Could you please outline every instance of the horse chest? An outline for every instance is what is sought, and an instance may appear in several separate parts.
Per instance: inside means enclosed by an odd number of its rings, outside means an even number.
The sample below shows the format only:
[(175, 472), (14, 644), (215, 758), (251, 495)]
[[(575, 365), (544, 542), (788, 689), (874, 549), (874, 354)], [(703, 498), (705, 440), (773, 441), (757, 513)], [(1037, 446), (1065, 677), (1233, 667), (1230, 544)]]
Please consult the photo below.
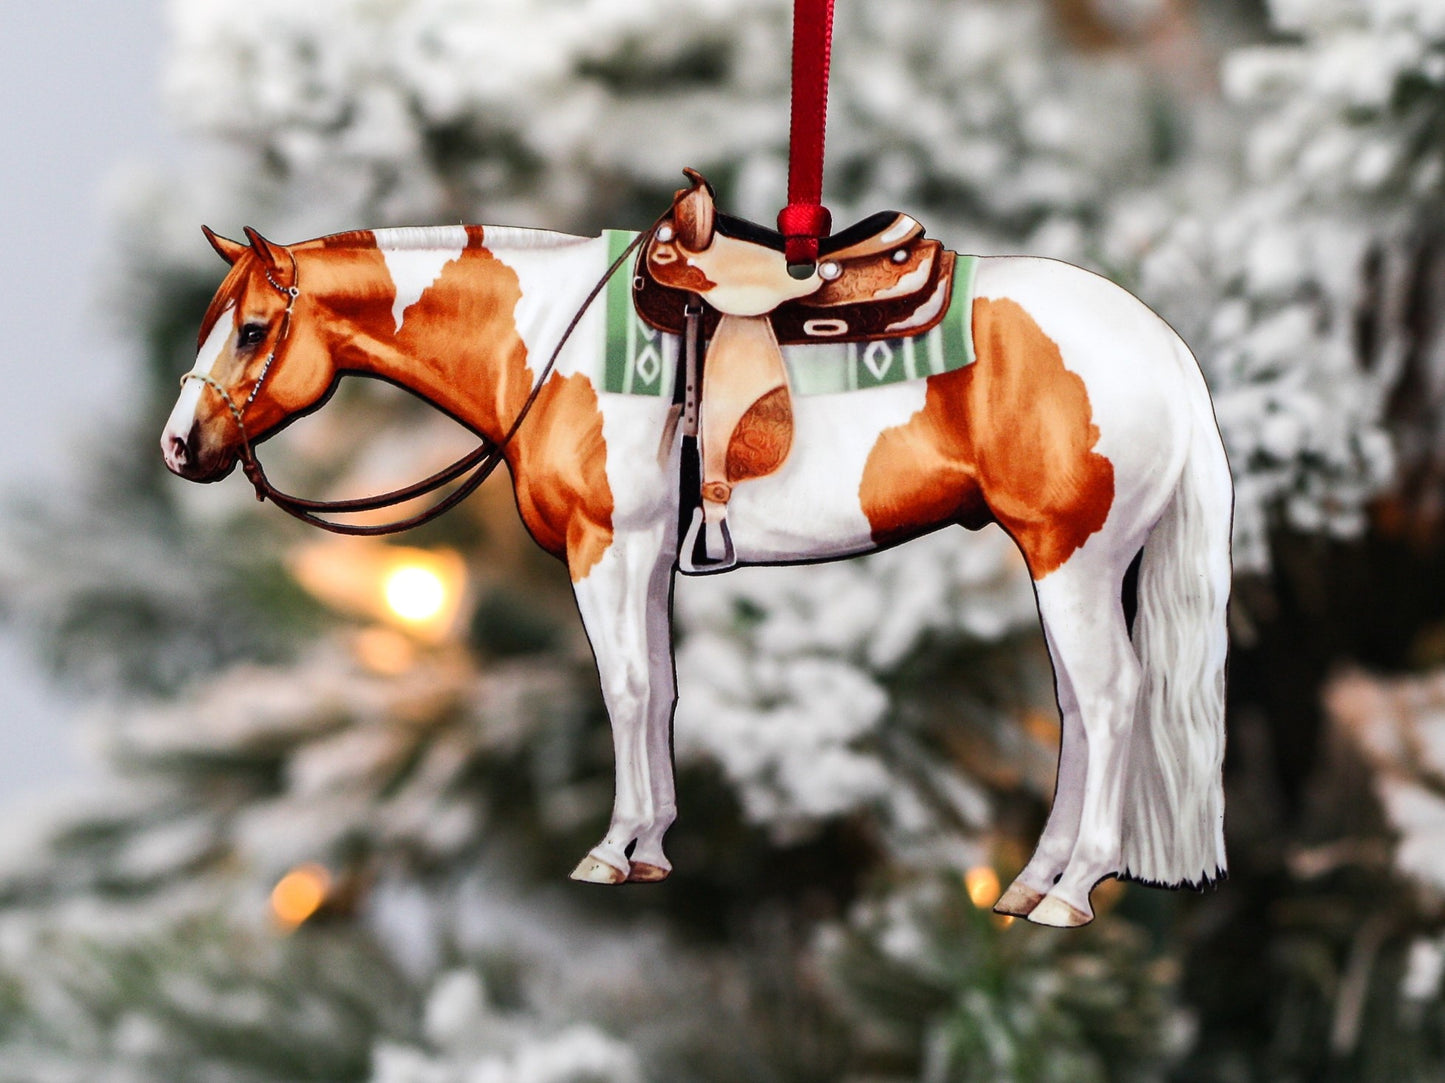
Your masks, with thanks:
[(538, 398), (536, 407), (516, 440), (517, 452), (512, 464), (519, 513), (530, 533), (542, 548), (566, 560), (574, 581), (584, 578), (612, 543), (614, 500), (608, 476), (603, 414), (592, 381), (579, 374), (553, 376)]

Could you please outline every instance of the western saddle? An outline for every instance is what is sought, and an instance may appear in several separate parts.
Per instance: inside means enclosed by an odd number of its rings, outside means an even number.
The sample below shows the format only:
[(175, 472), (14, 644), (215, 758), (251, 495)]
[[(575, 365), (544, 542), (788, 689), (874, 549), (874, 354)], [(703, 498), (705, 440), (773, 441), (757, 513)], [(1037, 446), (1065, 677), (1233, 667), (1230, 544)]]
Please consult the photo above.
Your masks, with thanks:
[(816, 265), (788, 267), (781, 233), (716, 211), (712, 186), (696, 171), (687, 169), (692, 186), (676, 193), (671, 211), (639, 253), (632, 287), (638, 316), (655, 329), (684, 336), (683, 431), (700, 442), (700, 506), (695, 509), (680, 554), (680, 569), (693, 574), (725, 570), (737, 563), (725, 518), (734, 485), (775, 472), (787, 458), (793, 439), (792, 407), (781, 346), (903, 338), (925, 334), (949, 311), (955, 257), (937, 241), (925, 239), (922, 225), (906, 214), (882, 211), (820, 242)]

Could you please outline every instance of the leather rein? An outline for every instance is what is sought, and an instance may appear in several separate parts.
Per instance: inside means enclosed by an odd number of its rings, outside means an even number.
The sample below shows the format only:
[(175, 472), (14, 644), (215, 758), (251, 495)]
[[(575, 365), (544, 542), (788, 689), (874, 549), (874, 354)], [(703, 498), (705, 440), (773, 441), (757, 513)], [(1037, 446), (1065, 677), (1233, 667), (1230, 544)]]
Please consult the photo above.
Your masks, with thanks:
[[(446, 467), (413, 484), (373, 496), (333, 501), (312, 500), (283, 493), (267, 479), (244, 423), (244, 413), (256, 399), (289, 332), (295, 303), (300, 291), (295, 257), (292, 253), (292, 286), (282, 286), (266, 271), (267, 282), (288, 299), (277, 339), (244, 403), (238, 406), (228, 390), (209, 374), (190, 372), (181, 377), (182, 387), (191, 379), (198, 380), (221, 396), (237, 424), (241, 439), (240, 459), (243, 471), (254, 487), (258, 501), (269, 499), (280, 509), (303, 522), (341, 535), (376, 536), (397, 533), (427, 523), (454, 507), (477, 489), (503, 460), (505, 450), (522, 425), (551, 374), (562, 351), (578, 324), (615, 273), (671, 213), (671, 208), (645, 230), (639, 233), (605, 271), (568, 323), (516, 417), (500, 441), (494, 442), (484, 437), (478, 447)], [(412, 516), (388, 523), (369, 525), (339, 523), (319, 516), (383, 510), (431, 493), (460, 478), (464, 481), (434, 505)]]

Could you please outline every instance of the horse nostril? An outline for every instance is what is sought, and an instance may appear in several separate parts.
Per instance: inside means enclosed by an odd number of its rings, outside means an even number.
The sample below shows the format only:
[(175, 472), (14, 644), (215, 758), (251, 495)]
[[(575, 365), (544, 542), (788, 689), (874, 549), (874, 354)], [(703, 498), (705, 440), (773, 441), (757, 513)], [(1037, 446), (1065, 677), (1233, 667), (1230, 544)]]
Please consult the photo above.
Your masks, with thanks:
[(171, 435), (170, 440), (170, 449), (172, 460), (178, 465), (185, 465), (188, 460), (188, 452), (187, 441), (179, 435)]

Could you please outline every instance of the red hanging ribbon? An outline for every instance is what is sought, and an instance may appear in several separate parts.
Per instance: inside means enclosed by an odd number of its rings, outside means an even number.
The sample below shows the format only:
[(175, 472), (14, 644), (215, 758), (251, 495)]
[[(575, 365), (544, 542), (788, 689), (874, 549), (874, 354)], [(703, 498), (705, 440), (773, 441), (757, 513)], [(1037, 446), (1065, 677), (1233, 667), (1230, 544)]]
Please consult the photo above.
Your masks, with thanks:
[(821, 203), (828, 85), (834, 0), (795, 0), (794, 14), (788, 203), (778, 215), (778, 226), (785, 239), (785, 253), (788, 264), (809, 266), (817, 261), (819, 239), (831, 231), (831, 215)]

